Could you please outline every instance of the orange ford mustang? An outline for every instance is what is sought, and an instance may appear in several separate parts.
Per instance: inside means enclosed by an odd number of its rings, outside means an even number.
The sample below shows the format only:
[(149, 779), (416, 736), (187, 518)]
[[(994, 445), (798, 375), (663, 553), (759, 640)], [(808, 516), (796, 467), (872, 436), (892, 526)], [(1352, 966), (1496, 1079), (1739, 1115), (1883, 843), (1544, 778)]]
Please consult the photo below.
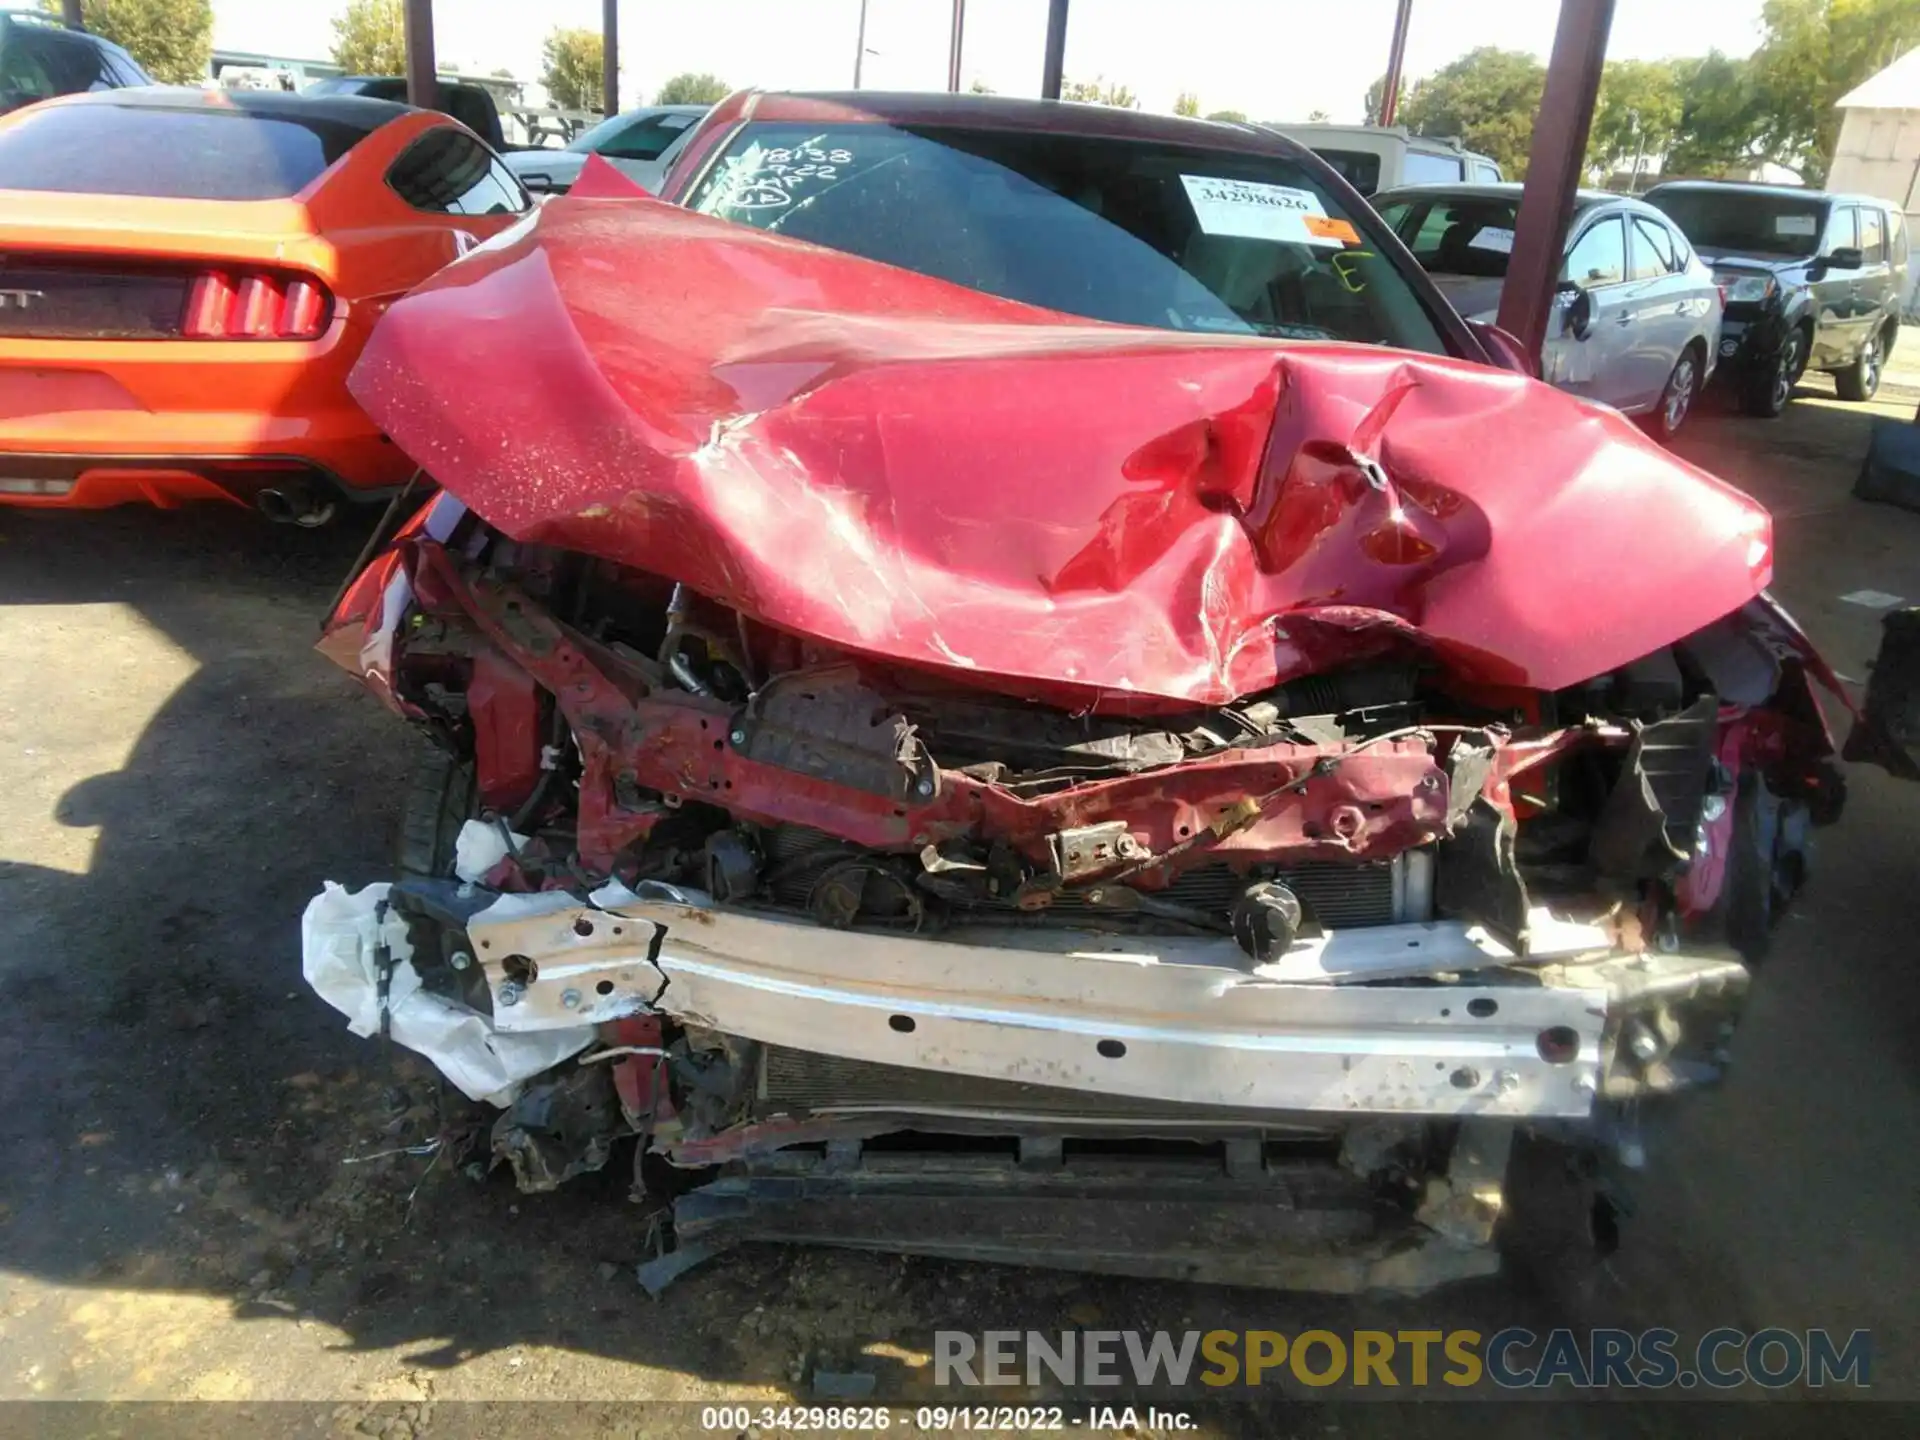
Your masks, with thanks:
[(255, 505), (273, 518), (317, 525), (344, 499), (384, 499), (414, 468), (352, 401), (344, 382), (374, 323), (389, 302), (532, 208), (525, 191), (481, 140), (447, 116), (365, 98), (155, 89), (121, 89), (51, 100), (0, 118), (0, 504), (98, 507), (143, 500), (163, 506), (201, 497)]

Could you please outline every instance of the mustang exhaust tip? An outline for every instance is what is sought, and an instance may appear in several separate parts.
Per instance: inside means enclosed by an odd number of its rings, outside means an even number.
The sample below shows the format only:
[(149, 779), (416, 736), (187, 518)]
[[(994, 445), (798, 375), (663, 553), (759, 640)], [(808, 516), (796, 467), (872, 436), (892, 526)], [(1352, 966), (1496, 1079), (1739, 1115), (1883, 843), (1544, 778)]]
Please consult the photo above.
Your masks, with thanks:
[(276, 523), (289, 524), (304, 528), (319, 528), (332, 522), (338, 506), (334, 500), (320, 495), (307, 486), (287, 486), (280, 488), (265, 488), (255, 494), (255, 506), (264, 517)]

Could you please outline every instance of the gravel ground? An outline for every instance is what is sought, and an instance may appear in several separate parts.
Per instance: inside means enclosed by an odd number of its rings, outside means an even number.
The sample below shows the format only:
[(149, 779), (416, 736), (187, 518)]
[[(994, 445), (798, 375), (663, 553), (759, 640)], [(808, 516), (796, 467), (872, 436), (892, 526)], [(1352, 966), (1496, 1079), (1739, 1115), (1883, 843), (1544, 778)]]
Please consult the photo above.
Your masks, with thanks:
[[(1873, 1328), (1875, 1394), (1912, 1399), (1920, 1254), (1911, 1240), (1920, 1175), (1919, 1026), (1912, 935), (1920, 791), (1856, 770), (1849, 817), (1824, 837), (1819, 873), (1756, 989), (1730, 1085), (1693, 1103), (1662, 1138), (1623, 1252), (1574, 1308), (1506, 1281), (1468, 1285), (1422, 1301), (1332, 1300), (842, 1254), (752, 1248), (722, 1257), (652, 1302), (631, 1279), (646, 1227), (616, 1179), (537, 1198), (417, 1156), (346, 1163), (433, 1135), (436, 1087), (422, 1065), (353, 1039), (298, 978), (297, 916), (320, 882), (382, 879), (411, 737), (309, 648), (320, 611), (365, 534), (363, 525), (310, 536), (204, 508), (75, 515), (0, 511), (0, 1055), (0, 1399), (324, 1401), (315, 1423), (394, 1436), (450, 1432), (460, 1399), (566, 1399), (600, 1406), (549, 1413), (541, 1429), (636, 1434), (632, 1400), (808, 1399), (813, 1368), (867, 1365), (894, 1402), (953, 1398), (931, 1388), (927, 1353), (938, 1328), (1444, 1328), (1616, 1321), (1630, 1325)], [(1920, 598), (1920, 517), (1849, 499), (1871, 412), (1908, 417), (1920, 396), (1920, 334), (1910, 334), (1876, 407), (1840, 405), (1821, 379), (1775, 424), (1701, 413), (1679, 449), (1776, 508), (1780, 593), (1845, 675), (1861, 678), (1877, 640), (1877, 613), (1838, 598), (1861, 588)], [(1262, 1411), (1215, 1417), (1214, 1429), (1251, 1433), (1424, 1432), (1421, 1418), (1365, 1407), (1281, 1423)], [(1556, 1415), (1556, 1428), (1601, 1428), (1586, 1410)]]

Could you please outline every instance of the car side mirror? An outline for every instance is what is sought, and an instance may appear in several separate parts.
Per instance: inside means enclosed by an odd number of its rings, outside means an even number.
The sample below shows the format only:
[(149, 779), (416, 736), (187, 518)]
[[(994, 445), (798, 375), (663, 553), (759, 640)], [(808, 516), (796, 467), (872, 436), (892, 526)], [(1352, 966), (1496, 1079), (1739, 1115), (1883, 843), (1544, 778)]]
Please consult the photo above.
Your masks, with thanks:
[(1834, 269), (1847, 270), (1856, 270), (1862, 268), (1864, 261), (1862, 250), (1857, 247), (1837, 247), (1829, 252), (1825, 259), (1827, 266)]
[(1556, 296), (1564, 306), (1564, 318), (1567, 331), (1580, 341), (1586, 339), (1591, 330), (1593, 310), (1590, 292), (1571, 280), (1561, 282), (1556, 288)]

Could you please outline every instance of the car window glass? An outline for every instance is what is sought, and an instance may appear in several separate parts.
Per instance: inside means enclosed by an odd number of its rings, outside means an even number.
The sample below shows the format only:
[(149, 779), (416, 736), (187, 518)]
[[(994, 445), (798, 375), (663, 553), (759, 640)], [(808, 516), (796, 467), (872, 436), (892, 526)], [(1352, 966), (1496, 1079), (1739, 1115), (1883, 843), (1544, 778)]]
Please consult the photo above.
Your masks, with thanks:
[(1661, 278), (1682, 268), (1673, 249), (1670, 232), (1659, 223), (1635, 215), (1631, 227), (1631, 278), (1638, 280)]
[(1617, 217), (1608, 217), (1591, 226), (1579, 239), (1569, 254), (1565, 270), (1565, 277), (1584, 288), (1594, 288), (1621, 282), (1626, 272), (1622, 224)]
[(1371, 194), (1379, 188), (1381, 163), (1380, 156), (1371, 152), (1335, 149), (1316, 148), (1314, 152), (1360, 193)]
[(680, 117), (651, 117), (634, 123), (599, 146), (599, 153), (610, 158), (638, 161), (650, 161), (658, 158), (677, 136), (677, 132), (663, 125), (664, 120)]
[(1864, 261), (1869, 264), (1884, 263), (1886, 256), (1882, 212), (1875, 207), (1863, 206), (1858, 208), (1858, 222), (1860, 229), (1860, 245)]
[(1891, 264), (1900, 265), (1907, 263), (1909, 253), (1906, 227), (1903, 213), (1896, 209), (1889, 209), (1886, 213), (1888, 224), (1888, 251)]
[(1497, 183), (1501, 181), (1501, 173), (1498, 167), (1490, 163), (1476, 161), (1473, 165), (1474, 177), (1475, 182)]
[(1854, 208), (1847, 206), (1836, 206), (1831, 213), (1823, 236), (1819, 253), (1825, 255), (1842, 248), (1851, 248), (1857, 244)]
[[(98, 103), (49, 107), (13, 118), (0, 134), (0, 189), (223, 200), (251, 200), (288, 197), (301, 191), (365, 135), (366, 130), (313, 117), (299, 119), (249, 114), (240, 108)], [(225, 103), (242, 106), (242, 95)]]
[(1077, 136), (1044, 131), (846, 123), (757, 122), (740, 129), (685, 201), (696, 211), (887, 263), (1018, 302), (1122, 324), (1215, 334), (1365, 342), (1446, 354), (1441, 322), (1385, 248), (1377, 216), (1365, 206), (1345, 201), (1308, 165), (1275, 154), (1191, 148), (1163, 140)]
[(1409, 148), (1405, 153), (1401, 183), (1418, 184), (1458, 182), (1464, 177), (1460, 158), (1426, 153)]
[(1380, 212), (1429, 273), (1494, 278), (1505, 276), (1512, 246), (1517, 202), (1497, 197), (1464, 197), (1460, 198), (1387, 202)]
[(0, 108), (14, 108), (60, 93), (55, 80), (56, 67), (50, 65), (49, 47), (23, 25), (8, 26), (0, 38)]
[(387, 173), (387, 183), (403, 201), (417, 210), (464, 215), (523, 214), (533, 202), (515, 178), (476, 137), (443, 124), (422, 134), (397, 157)]

